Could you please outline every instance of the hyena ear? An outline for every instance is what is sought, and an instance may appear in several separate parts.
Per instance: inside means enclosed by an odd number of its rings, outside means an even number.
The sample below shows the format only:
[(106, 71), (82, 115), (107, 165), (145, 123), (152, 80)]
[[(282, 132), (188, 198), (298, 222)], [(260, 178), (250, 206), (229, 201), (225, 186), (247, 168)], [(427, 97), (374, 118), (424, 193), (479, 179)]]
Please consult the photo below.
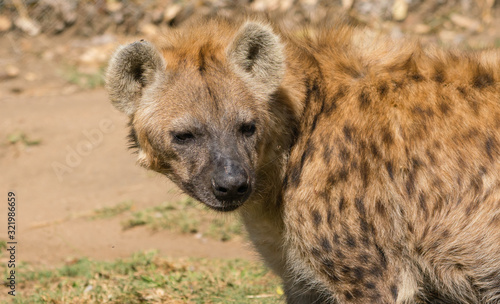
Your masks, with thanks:
[(275, 92), (281, 83), (285, 72), (285, 57), (283, 47), (278, 36), (273, 31), (269, 26), (253, 22), (247, 22), (241, 28), (230, 45), (227, 51), (229, 59), (236, 68), (237, 71), (250, 86), (254, 92), (258, 92), (262, 98), (268, 99), (271, 94)]
[(116, 108), (129, 115), (134, 114), (137, 109), (138, 104), (145, 88), (155, 81), (156, 72), (165, 71), (165, 64), (164, 60), (158, 51), (150, 42), (144, 41), (139, 41), (131, 44), (119, 47), (115, 52), (110, 60), (105, 79), (106, 85), (111, 101)]

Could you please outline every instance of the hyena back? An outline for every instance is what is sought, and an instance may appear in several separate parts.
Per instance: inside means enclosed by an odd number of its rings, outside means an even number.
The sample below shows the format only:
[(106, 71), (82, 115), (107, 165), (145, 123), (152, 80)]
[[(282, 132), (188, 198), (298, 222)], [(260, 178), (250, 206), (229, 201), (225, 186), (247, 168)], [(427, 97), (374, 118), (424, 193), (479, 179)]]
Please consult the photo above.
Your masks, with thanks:
[(345, 25), (320, 30), (317, 34), (287, 32), (268, 21), (246, 20), (233, 21), (214, 18), (167, 33), (156, 45), (143, 40), (117, 49), (110, 62), (106, 81), (111, 100), (116, 107), (130, 116), (131, 138), (138, 151), (138, 164), (166, 175), (188, 194), (217, 211), (238, 210), (256, 248), (271, 269), (284, 279), (287, 303), (500, 303), (500, 53), (493, 51), (463, 53), (426, 49), (411, 41), (396, 43)]

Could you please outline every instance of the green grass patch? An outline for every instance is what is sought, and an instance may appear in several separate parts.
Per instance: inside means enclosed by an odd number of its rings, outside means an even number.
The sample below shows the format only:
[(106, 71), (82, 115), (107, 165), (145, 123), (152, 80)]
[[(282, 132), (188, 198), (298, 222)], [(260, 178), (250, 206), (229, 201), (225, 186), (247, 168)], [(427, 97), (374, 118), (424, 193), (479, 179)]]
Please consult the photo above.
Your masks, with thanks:
[(165, 229), (183, 233), (190, 233), (195, 234), (200, 233), (204, 236), (219, 240), (226, 241), (242, 234), (242, 225), (237, 215), (231, 214), (221, 214), (208, 209), (188, 196), (186, 198), (177, 202), (165, 202), (158, 206), (138, 211), (133, 212), (130, 218), (123, 222), (124, 229), (129, 229), (138, 226), (146, 226), (154, 230), (158, 230)]
[(18, 143), (20, 143), (25, 146), (33, 146), (41, 144), (41, 140), (35, 140), (31, 139), (23, 132), (15, 132), (8, 135), (7, 138), (8, 143), (14, 145)]
[(116, 216), (132, 209), (133, 203), (132, 201), (125, 201), (123, 202), (117, 204), (117, 205), (110, 207), (105, 207), (98, 209), (95, 210), (93, 215), (89, 218), (94, 219), (99, 219), (110, 218)]
[(500, 48), (500, 38), (496, 38), (498, 39), (495, 39), (494, 46), (496, 48)]
[(62, 75), (67, 81), (80, 87), (86, 89), (91, 89), (99, 87), (103, 87), (105, 83), (104, 77), (105, 69), (104, 67), (99, 68), (97, 72), (93, 73), (89, 73), (81, 72), (76, 66), (71, 66), (66, 68)]
[[(229, 260), (215, 259), (168, 259), (158, 256), (156, 252), (138, 253), (127, 259), (120, 259), (110, 262), (94, 261), (87, 259), (76, 260), (56, 269), (46, 269), (34, 267), (30, 265), (20, 265), (17, 269), (17, 294), (12, 303), (161, 303), (282, 303), (282, 292), (278, 278), (270, 273), (259, 263), (236, 259)], [(5, 278), (7, 272), (6, 267), (2, 265), (2, 272)]]

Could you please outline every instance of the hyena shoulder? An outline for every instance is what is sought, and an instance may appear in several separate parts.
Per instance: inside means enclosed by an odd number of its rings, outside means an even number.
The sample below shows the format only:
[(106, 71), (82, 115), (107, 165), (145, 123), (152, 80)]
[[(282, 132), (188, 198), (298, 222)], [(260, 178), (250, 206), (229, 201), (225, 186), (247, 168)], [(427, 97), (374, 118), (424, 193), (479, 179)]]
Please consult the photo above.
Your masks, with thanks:
[(304, 109), (296, 142), (292, 148), (285, 177), (284, 214), (288, 260), (296, 276), (304, 281), (334, 292), (332, 298), (340, 302), (377, 303), (425, 301), (433, 298), (452, 303), (492, 303), (499, 300), (500, 263), (495, 262), (499, 248), (500, 145), (500, 51), (454, 52), (423, 47), (415, 41), (397, 42), (370, 36), (353, 29), (341, 28), (339, 32), (331, 31), (319, 36), (311, 48), (319, 71), (309, 80)]

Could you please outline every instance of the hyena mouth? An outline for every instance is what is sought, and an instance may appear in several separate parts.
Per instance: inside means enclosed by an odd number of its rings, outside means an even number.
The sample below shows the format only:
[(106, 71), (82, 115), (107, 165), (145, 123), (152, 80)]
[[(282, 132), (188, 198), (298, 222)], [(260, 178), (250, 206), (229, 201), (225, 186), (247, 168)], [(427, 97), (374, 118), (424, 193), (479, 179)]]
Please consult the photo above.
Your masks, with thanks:
[(204, 187), (194, 187), (193, 184), (187, 183), (181, 183), (179, 186), (183, 189), (185, 193), (202, 203), (211, 209), (220, 212), (228, 212), (236, 210), (244, 204), (252, 194), (252, 184), (250, 179), (243, 188), (236, 189), (236, 194), (232, 194), (231, 189), (221, 189), (221, 187), (216, 187), (212, 181), (211, 191)]
[(212, 209), (216, 211), (223, 212), (228, 212), (233, 211), (237, 209), (242, 205), (243, 205), (243, 202), (239, 203), (234, 203), (234, 202), (229, 205), (228, 204), (224, 204), (220, 206), (215, 206), (207, 204), (206, 205), (210, 207)]

